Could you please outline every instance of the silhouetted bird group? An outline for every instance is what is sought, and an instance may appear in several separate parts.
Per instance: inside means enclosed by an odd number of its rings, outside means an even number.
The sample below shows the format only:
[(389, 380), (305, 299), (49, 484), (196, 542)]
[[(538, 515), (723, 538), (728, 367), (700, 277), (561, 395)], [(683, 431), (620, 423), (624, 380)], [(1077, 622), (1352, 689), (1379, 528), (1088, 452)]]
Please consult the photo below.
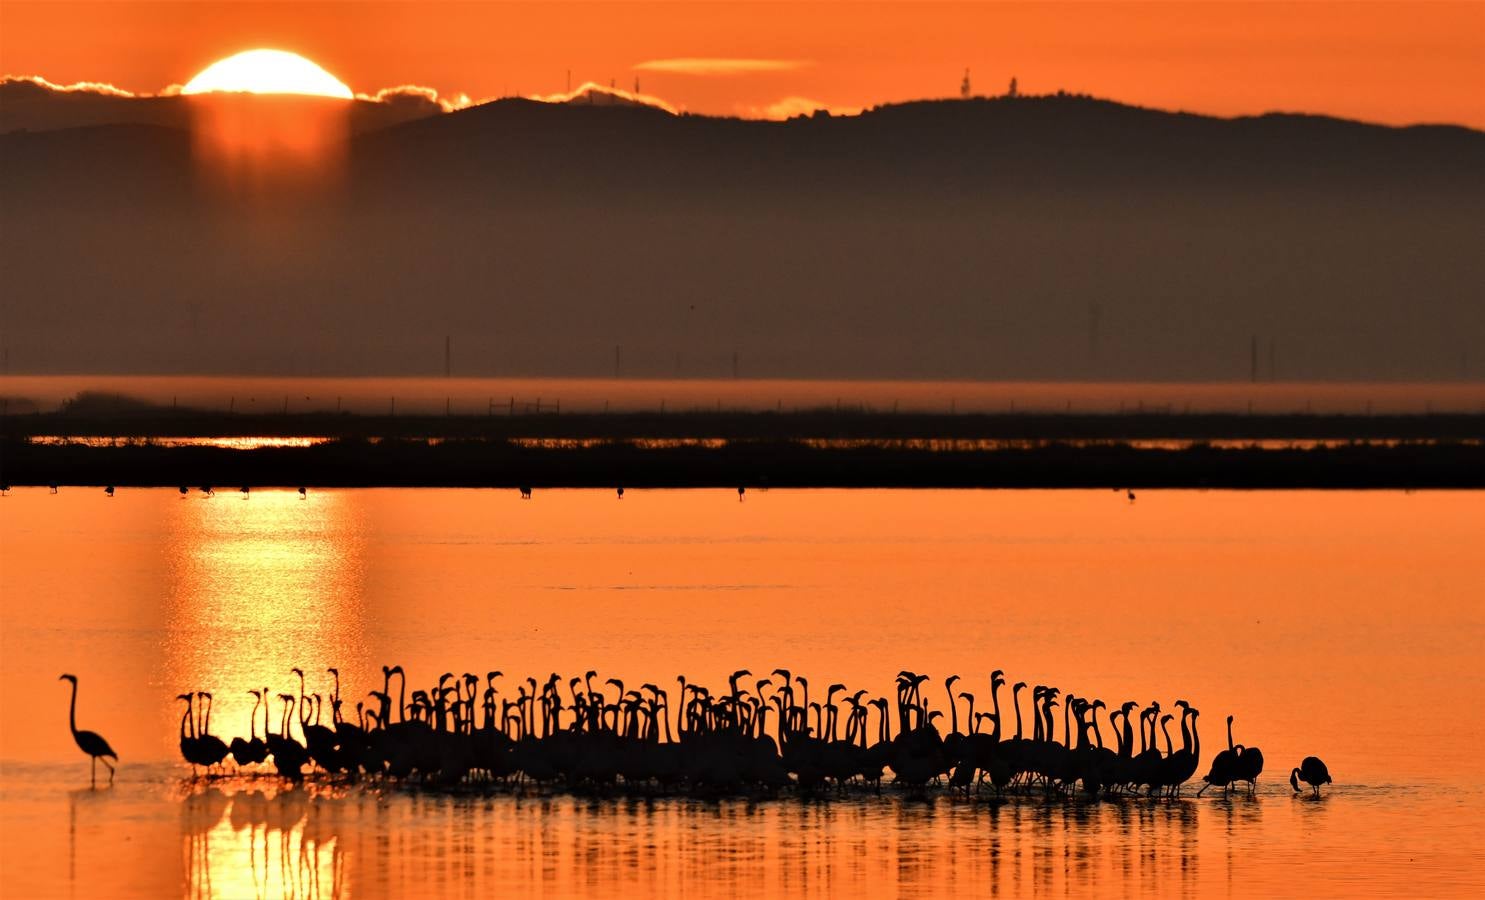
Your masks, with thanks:
[[(942, 682), (949, 702), (948, 732), (941, 732), (943, 713), (929, 708), (926, 675), (900, 671), (892, 700), (835, 683), (811, 701), (809, 680), (781, 668), (758, 680), (747, 669), (734, 672), (717, 692), (679, 676), (674, 709), (670, 692), (650, 682), (631, 689), (615, 677), (599, 682), (596, 670), (566, 680), (554, 673), (544, 683), (529, 677), (502, 693), (500, 671), (458, 676), (450, 672), (410, 694), (402, 666), (383, 666), (383, 686), (355, 704), (353, 722), (346, 717), (336, 668), (327, 694), (308, 692), (303, 670), (293, 669), (298, 692), (255, 690), (248, 737), (225, 742), (211, 733), (211, 692), (184, 693), (179, 735), (181, 755), (194, 769), (219, 770), (230, 757), (236, 767), (266, 767), (297, 782), (314, 770), (339, 777), (406, 781), (429, 787), (527, 783), (578, 790), (617, 789), (705, 794), (744, 792), (879, 790), (888, 773), (896, 786), (916, 791), (939, 784), (961, 793), (1040, 792), (1057, 795), (1176, 797), (1197, 771), (1201, 754), (1197, 709), (1180, 699), (1164, 714), (1160, 703), (1125, 702), (1116, 708), (1042, 684), (1030, 688), (1030, 728), (1021, 708), (1025, 682), (1011, 686), (1014, 733), (1002, 721), (1001, 692), (1007, 681), (999, 669), (990, 675), (990, 710), (977, 711), (974, 694), (957, 690), (959, 675)], [(1261, 750), (1234, 744), (1228, 717), (1228, 748), (1214, 758), (1205, 786), (1255, 785), (1263, 767)], [(1318, 760), (1310, 757), (1293, 775), (1317, 786), (1330, 781)], [(1106, 746), (1100, 715), (1103, 710), (1113, 736)], [(1173, 742), (1170, 725), (1178, 718), (1180, 743)], [(274, 699), (279, 705), (276, 728), (270, 718)]]

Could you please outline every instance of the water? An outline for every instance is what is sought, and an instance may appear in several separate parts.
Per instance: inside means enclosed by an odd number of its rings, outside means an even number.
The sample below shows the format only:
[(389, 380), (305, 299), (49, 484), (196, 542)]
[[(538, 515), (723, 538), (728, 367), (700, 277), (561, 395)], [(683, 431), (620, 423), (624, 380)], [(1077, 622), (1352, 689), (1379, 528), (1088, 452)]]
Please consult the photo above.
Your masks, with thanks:
[[(409, 896), (518, 890), (556, 895), (821, 895), (1147, 893), (1344, 896), (1477, 894), (1484, 886), (1479, 746), (1485, 732), (1478, 653), (1485, 640), (1485, 493), (1144, 491), (1133, 505), (1111, 491), (751, 491), (743, 503), (728, 491), (540, 491), (527, 503), (514, 492), (386, 490), (177, 497), (174, 490), (17, 490), (0, 500), (0, 862), (7, 896)], [(338, 665), (350, 703), (379, 683), (382, 663), (403, 663), (415, 688), (444, 672), (583, 673), (673, 685), (678, 674), (716, 686), (741, 665), (761, 674), (779, 666), (887, 696), (899, 668), (929, 673), (932, 700), (946, 710), (941, 678), (957, 672), (985, 704), (990, 669), (1111, 701), (1185, 698), (1202, 709), (1203, 765), (1225, 744), (1222, 718), (1234, 714), (1237, 741), (1262, 746), (1269, 764), (1258, 799), (1044, 803), (860, 797), (832, 802), (429, 795), (245, 780), (190, 786), (174, 756), (180, 691), (214, 689), (213, 731), (226, 736), (246, 732), (251, 687), (298, 688), (287, 669), (304, 665), (314, 692), (329, 689), (325, 666)], [(117, 784), (94, 791), (67, 730), (65, 670), (80, 675), (79, 726), (103, 733), (122, 756)], [(1283, 777), (1307, 753), (1324, 757), (1338, 781), (1321, 802), (1292, 798)]]

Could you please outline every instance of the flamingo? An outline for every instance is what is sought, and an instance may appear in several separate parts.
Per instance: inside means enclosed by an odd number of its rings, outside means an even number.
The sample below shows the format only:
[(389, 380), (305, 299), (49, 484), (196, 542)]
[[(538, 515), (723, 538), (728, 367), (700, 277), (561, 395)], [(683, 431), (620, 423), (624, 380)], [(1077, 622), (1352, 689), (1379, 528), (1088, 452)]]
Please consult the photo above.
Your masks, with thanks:
[(101, 758), (109, 770), (109, 781), (112, 785), (116, 767), (108, 761), (110, 757), (117, 763), (118, 757), (104, 738), (95, 732), (77, 730), (75, 716), (78, 687), (78, 678), (71, 674), (62, 674), (59, 679), (71, 682), (71, 698), (69, 712), (69, 725), (72, 736), (78, 748), (91, 757), (92, 765), (92, 782), (96, 784), (96, 763)]
[[(250, 715), (250, 739), (246, 740), (235, 736), (229, 744), (229, 749), (237, 766), (252, 764), (260, 764), (266, 759), (268, 751), (267, 745), (256, 733), (256, 720), (259, 707), (263, 705), (263, 693), (257, 690), (250, 690), (249, 694), (255, 697), (255, 704)], [(265, 731), (267, 730), (265, 717)]]
[(209, 769), (222, 763), (230, 752), (229, 746), (217, 736), (210, 734), (209, 730), (211, 709), (214, 698), (211, 692), (197, 692), (197, 699), (206, 699), (206, 709), (196, 744), (201, 764)]
[(1292, 770), (1290, 778), (1291, 785), (1295, 793), (1300, 793), (1299, 781), (1302, 780), (1311, 786), (1313, 799), (1320, 799), (1320, 786), (1332, 783), (1332, 778), (1325, 763), (1317, 757), (1310, 756), (1303, 759), (1300, 766)]

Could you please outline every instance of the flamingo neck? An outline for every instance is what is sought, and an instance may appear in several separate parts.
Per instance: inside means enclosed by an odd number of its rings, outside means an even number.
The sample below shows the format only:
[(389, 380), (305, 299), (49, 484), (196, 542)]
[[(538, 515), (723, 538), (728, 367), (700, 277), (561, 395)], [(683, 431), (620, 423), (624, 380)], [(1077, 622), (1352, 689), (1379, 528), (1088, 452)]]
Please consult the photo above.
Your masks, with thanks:
[(70, 731), (75, 735), (77, 732), (75, 717), (76, 703), (78, 688), (77, 682), (74, 679), (71, 684), (72, 689), (69, 712), (69, 723)]

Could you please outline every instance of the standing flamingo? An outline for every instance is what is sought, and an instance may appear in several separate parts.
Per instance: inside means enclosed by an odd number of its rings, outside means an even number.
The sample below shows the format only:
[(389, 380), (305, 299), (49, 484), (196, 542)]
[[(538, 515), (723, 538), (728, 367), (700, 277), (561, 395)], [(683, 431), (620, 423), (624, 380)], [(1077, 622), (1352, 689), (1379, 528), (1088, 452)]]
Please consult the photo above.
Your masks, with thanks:
[(76, 726), (76, 704), (78, 688), (78, 678), (71, 674), (62, 674), (59, 679), (71, 682), (71, 699), (69, 713), (69, 725), (72, 736), (79, 749), (90, 756), (92, 761), (92, 781), (96, 784), (96, 762), (101, 758), (109, 769), (111, 785), (115, 772), (115, 766), (108, 761), (110, 757), (117, 763), (118, 756), (103, 737), (93, 731), (79, 731)]

